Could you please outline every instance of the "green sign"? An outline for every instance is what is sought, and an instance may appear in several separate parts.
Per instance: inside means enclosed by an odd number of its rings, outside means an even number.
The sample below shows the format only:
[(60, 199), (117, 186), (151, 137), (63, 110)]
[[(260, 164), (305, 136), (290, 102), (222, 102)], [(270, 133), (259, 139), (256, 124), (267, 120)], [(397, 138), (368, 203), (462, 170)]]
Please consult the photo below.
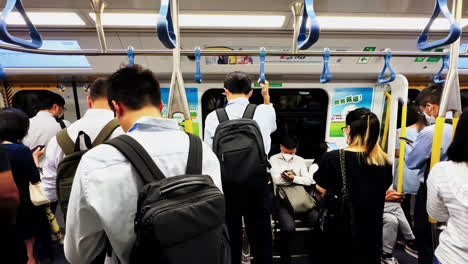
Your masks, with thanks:
[[(428, 58), (426, 62), (433, 63), (439, 62), (442, 59), (439, 57), (431, 57), (429, 58)], [(433, 51), (435, 52), (442, 52), (443, 50), (442, 48), (438, 48)]]
[[(269, 86), (271, 88), (282, 88), (283, 86), (283, 84), (281, 83), (270, 83)], [(261, 87), (260, 86), (258, 83), (254, 83), (254, 87), (257, 88)]]
[[(368, 63), (370, 59), (369, 57), (361, 57), (359, 58), (358, 59), (357, 64), (368, 64)], [(368, 52), (372, 52), (376, 50), (376, 47), (364, 47), (363, 51)]]

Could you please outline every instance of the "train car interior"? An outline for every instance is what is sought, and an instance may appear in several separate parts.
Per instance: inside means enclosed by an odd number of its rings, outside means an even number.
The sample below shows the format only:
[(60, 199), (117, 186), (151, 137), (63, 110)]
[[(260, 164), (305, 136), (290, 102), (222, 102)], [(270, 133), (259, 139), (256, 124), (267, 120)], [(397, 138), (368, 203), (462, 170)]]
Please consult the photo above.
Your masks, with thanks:
[[(183, 129), (204, 139), (205, 118), (214, 110), (226, 107), (227, 101), (223, 84), (226, 74), (235, 71), (247, 72), (251, 79), (254, 92), (249, 101), (253, 104), (263, 104), (261, 89), (257, 81), (269, 81), (271, 102), (276, 113), (276, 130), (271, 136), (270, 157), (280, 152), (281, 137), (294, 134), (299, 141), (297, 155), (305, 158), (309, 167), (320, 154), (320, 143), (327, 142), (331, 148), (345, 148), (348, 143), (343, 130), (347, 113), (361, 107), (367, 108), (377, 115), (381, 123), (380, 144), (393, 162), (400, 143), (395, 134), (406, 122), (406, 106), (415, 100), (419, 92), (436, 80), (444, 86), (443, 100), (439, 114), (452, 111), (455, 118), (459, 117), (463, 106), (468, 106), (468, 38), (461, 32), (466, 32), (468, 8), (461, 0), (315, 0), (238, 1), (215, 0), (89, 0), (0, 0), (0, 7), (4, 8), (0, 21), (0, 106), (20, 108), (31, 118), (37, 114), (38, 93), (45, 90), (60, 94), (65, 100), (65, 111), (61, 118), (73, 122), (83, 117), (88, 108), (87, 98), (91, 84), (98, 78), (107, 77), (120, 68), (133, 63), (153, 71), (160, 83), (164, 117), (176, 119)], [(291, 264), (316, 263), (307, 246), (311, 228), (297, 219)], [(396, 245), (393, 253), (398, 264), (418, 264), (418, 259), (405, 253), (404, 246)], [(278, 238), (279, 226), (273, 213), (273, 263), (281, 263)], [(248, 246), (244, 246), (242, 264), (252, 263)], [(172, 17), (160, 15), (167, 4), (172, 5)], [(437, 6), (450, 7), (434, 17), (434, 1)], [(50, 263), (68, 263), (62, 254)], [(159, 22), (169, 20), (170, 28), (160, 29)]]

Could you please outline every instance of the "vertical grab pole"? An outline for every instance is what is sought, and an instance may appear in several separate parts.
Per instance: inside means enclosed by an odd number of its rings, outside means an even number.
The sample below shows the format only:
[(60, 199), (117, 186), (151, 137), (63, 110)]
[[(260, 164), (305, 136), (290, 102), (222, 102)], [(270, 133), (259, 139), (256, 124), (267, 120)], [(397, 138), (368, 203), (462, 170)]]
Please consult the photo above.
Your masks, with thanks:
[(176, 46), (173, 50), (173, 74), (172, 74), (170, 90), (168, 106), (168, 118), (172, 118), (174, 113), (182, 113), (184, 116), (184, 121), (185, 131), (193, 134), (193, 126), (189, 110), (188, 104), (183, 77), (181, 73), (180, 66), (180, 39), (179, 16), (179, 5), (178, 0), (171, 0), (172, 6), (171, 8), (174, 31), (176, 38)]
[(300, 29), (301, 23), (301, 19), (302, 19), (301, 15), (303, 7), (304, 6), (303, 1), (296, 1), (291, 4), (290, 7), (292, 11), (294, 20), (294, 33), (292, 43), (292, 47), (291, 49), (292, 53), (297, 53), (297, 47), (298, 37)]
[[(404, 140), (400, 139), (400, 148), (399, 161), (398, 172), (397, 187), (397, 191), (398, 193), (402, 193), (403, 180), (404, 175), (405, 151), (406, 143)], [(402, 108), (400, 137), (404, 138), (406, 137), (407, 115), (407, 98), (400, 98), (403, 102)]]
[(96, 21), (95, 19), (97, 33), (101, 48), (101, 50), (103, 53), (107, 52), (107, 47), (106, 42), (105, 35), (102, 23), (102, 16), (104, 12), (105, 5), (105, 1), (103, 0), (90, 0), (91, 5), (94, 11), (96, 16)]

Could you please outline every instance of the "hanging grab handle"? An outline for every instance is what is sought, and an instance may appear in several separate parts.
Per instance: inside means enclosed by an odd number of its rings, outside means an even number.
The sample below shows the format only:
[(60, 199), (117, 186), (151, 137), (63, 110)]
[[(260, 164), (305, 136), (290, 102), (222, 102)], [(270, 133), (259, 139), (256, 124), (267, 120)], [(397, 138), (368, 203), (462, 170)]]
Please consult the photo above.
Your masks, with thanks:
[[(311, 47), (315, 43), (317, 42), (320, 36), (320, 27), (317, 19), (315, 14), (313, 4), (314, 6), (313, 0), (304, 0), (304, 4), (302, 16), (302, 21), (300, 29), (297, 40), (297, 46), (299, 50), (305, 50)], [(309, 34), (306, 36), (307, 26), (309, 27)]]
[(260, 51), (260, 83), (264, 84), (265, 82), (265, 64), (266, 54), (266, 50), (265, 48), (261, 48)]
[[(0, 40), (1, 40), (10, 44), (21, 46), (25, 48), (38, 49), (42, 47), (43, 41), (41, 36), (34, 25), (31, 21), (27, 15), (22, 3), (21, 0), (8, 0), (5, 7), (0, 15)], [(27, 41), (13, 36), (8, 32), (6, 20), (8, 15), (12, 11), (15, 6), (16, 8), (23, 18), (26, 23), (30, 33), (31, 41)]]
[(127, 50), (127, 54), (129, 63), (129, 66), (133, 66), (134, 64), (135, 55), (134, 54), (134, 48), (131, 46), (129, 46)]
[(445, 80), (440, 80), (440, 76), (442, 73), (444, 69), (449, 69), (449, 59), (450, 57), (449, 52), (446, 51), (443, 59), (442, 66), (439, 71), (434, 78), (434, 83), (440, 84), (441, 83), (445, 83)]
[[(418, 39), (418, 48), (421, 50), (426, 50), (436, 48), (442, 46), (448, 45), (454, 43), (461, 35), (461, 28), (455, 20), (449, 10), (447, 6), (447, 0), (436, 0), (435, 7), (431, 18), (429, 22), (421, 34)], [(448, 35), (446, 38), (429, 43), (427, 43), (429, 31), (433, 23), (441, 12), (448, 20), (450, 24), (450, 30)]]
[(329, 62), (330, 54), (330, 50), (329, 48), (325, 48), (324, 51), (323, 62), (324, 64), (322, 74), (320, 80), (321, 83), (326, 83), (330, 81), (332, 76), (332, 75), (329, 69)]
[(196, 67), (195, 78), (196, 82), (200, 84), (202, 83), (202, 79), (200, 66), (201, 56), (201, 52), (200, 47), (196, 47), (195, 50)]
[[(383, 84), (384, 83), (388, 83), (394, 81), (396, 76), (395, 77), (395, 73), (392, 69), (390, 65), (390, 61), (392, 56), (392, 53), (390, 49), (387, 49), (385, 50), (387, 54), (385, 56), (385, 65), (378, 79), (378, 82)], [(388, 79), (384, 79), (384, 76), (387, 69), (388, 69), (390, 73), (390, 77)]]
[(169, 49), (174, 49), (176, 46), (176, 36), (174, 30), (172, 17), (171, 10), (171, 0), (161, 0), (160, 12), (158, 17), (157, 26), (157, 33), (158, 37), (164, 46)]

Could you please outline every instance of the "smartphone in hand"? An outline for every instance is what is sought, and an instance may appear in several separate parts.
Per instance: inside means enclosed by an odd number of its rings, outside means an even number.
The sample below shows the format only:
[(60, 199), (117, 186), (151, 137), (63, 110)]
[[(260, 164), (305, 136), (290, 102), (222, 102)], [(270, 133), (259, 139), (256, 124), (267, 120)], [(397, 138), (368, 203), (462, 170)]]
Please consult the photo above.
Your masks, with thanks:
[(40, 150), (44, 149), (45, 147), (45, 145), (39, 145), (37, 146), (36, 146), (30, 151), (34, 152), (39, 149)]

